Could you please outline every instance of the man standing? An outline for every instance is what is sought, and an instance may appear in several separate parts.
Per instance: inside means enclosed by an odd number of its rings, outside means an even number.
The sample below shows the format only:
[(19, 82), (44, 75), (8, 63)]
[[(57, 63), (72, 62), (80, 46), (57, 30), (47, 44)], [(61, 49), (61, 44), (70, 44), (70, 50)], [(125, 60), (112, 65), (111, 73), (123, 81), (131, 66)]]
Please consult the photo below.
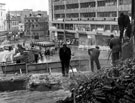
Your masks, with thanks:
[(62, 46), (59, 51), (59, 55), (62, 67), (62, 72), (63, 76), (68, 76), (69, 68), (71, 56), (71, 51), (69, 47), (68, 48), (66, 44), (63, 44), (63, 48)]
[(129, 38), (131, 34), (131, 27), (130, 20), (129, 16), (124, 14), (125, 13), (121, 13), (119, 18), (118, 19), (118, 23), (120, 31), (120, 40), (122, 40), (123, 36), (124, 30), (126, 30), (126, 34)]
[(111, 35), (110, 38), (111, 38), (110, 43), (109, 45), (111, 50), (112, 50), (112, 62), (113, 66), (115, 66), (117, 61), (118, 59), (119, 61), (121, 50), (121, 42), (119, 38), (118, 37), (114, 37), (114, 35)]
[(94, 48), (88, 49), (88, 54), (90, 55), (91, 67), (91, 71), (94, 72), (94, 62), (95, 62), (98, 70), (100, 70), (101, 66), (100, 65), (99, 59), (100, 51), (98, 46), (97, 46)]

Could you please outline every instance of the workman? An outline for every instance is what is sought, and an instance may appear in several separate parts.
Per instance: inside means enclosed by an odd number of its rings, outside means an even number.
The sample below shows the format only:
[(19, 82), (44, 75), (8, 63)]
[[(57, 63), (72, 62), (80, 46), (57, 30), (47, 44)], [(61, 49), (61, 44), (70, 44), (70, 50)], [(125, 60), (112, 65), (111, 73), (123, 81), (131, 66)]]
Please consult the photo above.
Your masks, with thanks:
[(98, 70), (102, 69), (101, 68), (99, 60), (100, 50), (99, 51), (99, 46), (97, 46), (94, 48), (88, 49), (88, 53), (90, 57), (91, 67), (91, 71), (94, 72), (94, 62), (95, 62)]
[(115, 66), (118, 59), (119, 60), (120, 59), (121, 47), (121, 43), (120, 38), (116, 37), (113, 36), (115, 35), (111, 35), (110, 38), (111, 38), (110, 43), (109, 45), (111, 50), (113, 51), (111, 51), (112, 55), (112, 65)]
[(125, 36), (129, 37), (130, 39), (131, 35), (131, 27), (130, 20), (129, 16), (124, 14), (125, 13), (121, 13), (119, 17), (118, 18), (118, 22), (120, 33), (120, 40), (124, 39), (123, 38), (123, 34), (125, 30)]
[(63, 47), (61, 47), (59, 51), (59, 55), (62, 67), (62, 75), (64, 76), (68, 76), (69, 70), (70, 61), (71, 57), (71, 50), (68, 46), (67, 48), (67, 44), (65, 43), (64, 42)]

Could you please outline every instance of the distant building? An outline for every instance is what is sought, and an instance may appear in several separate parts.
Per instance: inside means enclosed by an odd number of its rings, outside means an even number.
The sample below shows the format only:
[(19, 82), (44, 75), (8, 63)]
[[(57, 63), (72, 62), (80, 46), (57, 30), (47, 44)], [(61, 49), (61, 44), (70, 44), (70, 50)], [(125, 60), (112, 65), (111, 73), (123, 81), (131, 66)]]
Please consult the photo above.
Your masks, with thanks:
[(25, 17), (25, 35), (30, 38), (34, 40), (47, 40), (49, 38), (48, 33), (48, 27), (49, 29), (48, 25), (48, 20), (49, 22), (47, 14), (46, 16), (41, 14), (36, 15), (34, 14), (33, 16), (31, 13), (29, 17)]
[(22, 23), (26, 22), (24, 20), (25, 17), (29, 17), (30, 14), (34, 15), (41, 14), (45, 16), (47, 15), (47, 11), (39, 11), (41, 10), (37, 11), (33, 11), (32, 9), (23, 9), (25, 10), (15, 11), (9, 11), (11, 15), (18, 16), (22, 17), (21, 18), (21, 23)]
[[(25, 29), (25, 27), (27, 27), (26, 30), (27, 31), (29, 30), (27, 30), (29, 27), (26, 26), (25, 22), (26, 24), (25, 19), (34, 19), (36, 17), (37, 19), (37, 15), (39, 17), (47, 17), (47, 12), (45, 11), (34, 11), (31, 9), (23, 9), (25, 10), (17, 11), (8, 11), (6, 19), (7, 29), (8, 31), (13, 33), (14, 34), (24, 34)], [(26, 32), (25, 33), (27, 36), (28, 36)], [(41, 34), (40, 32), (39, 34)]]
[(6, 25), (5, 21), (6, 19), (6, 15), (5, 4), (4, 3), (0, 3), (0, 32), (5, 31), (6, 30), (6, 26), (4, 25)]
[(21, 17), (19, 16), (15, 16), (8, 13), (7, 16), (7, 31), (12, 32), (18, 32), (19, 30), (19, 23), (21, 23)]

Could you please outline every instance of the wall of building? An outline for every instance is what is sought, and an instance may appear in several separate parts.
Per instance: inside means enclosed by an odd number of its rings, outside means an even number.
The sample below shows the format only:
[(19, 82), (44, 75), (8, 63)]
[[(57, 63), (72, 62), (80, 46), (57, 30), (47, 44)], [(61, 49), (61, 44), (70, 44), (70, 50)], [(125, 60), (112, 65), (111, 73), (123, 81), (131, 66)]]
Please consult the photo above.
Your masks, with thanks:
[(21, 21), (21, 17), (19, 16), (15, 16), (8, 13), (7, 16), (6, 23), (7, 21), (7, 30), (11, 32), (18, 32), (19, 30), (19, 24)]
[(48, 17), (36, 16), (35, 15), (33, 16), (25, 17), (25, 35), (33, 39), (39, 39), (44, 38), (45, 40), (48, 36), (49, 39), (48, 34), (49, 27), (48, 22)]
[(47, 11), (34, 11), (31, 9), (23, 9), (25, 10), (17, 11), (9, 11), (10, 14), (16, 16), (20, 16), (21, 18), (21, 23), (22, 23), (26, 22), (24, 20), (25, 17), (29, 17), (31, 15), (29, 14), (35, 15), (40, 14), (44, 16), (47, 16)]

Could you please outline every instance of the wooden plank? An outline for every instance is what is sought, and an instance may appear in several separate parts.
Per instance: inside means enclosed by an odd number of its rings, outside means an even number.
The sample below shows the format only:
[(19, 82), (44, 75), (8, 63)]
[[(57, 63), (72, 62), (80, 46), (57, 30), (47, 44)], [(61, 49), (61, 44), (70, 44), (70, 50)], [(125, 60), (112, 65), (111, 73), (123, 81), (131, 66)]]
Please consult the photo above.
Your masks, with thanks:
[(38, 64), (28, 64), (27, 66), (28, 72), (38, 71), (42, 71), (47, 72), (48, 71), (48, 67), (46, 63), (42, 63)]
[[(37, 64), (27, 64), (27, 67), (28, 73), (37, 72), (48, 72), (48, 68), (51, 68), (52, 72), (55, 71), (61, 71), (61, 65), (60, 61), (58, 61), (56, 62), (43, 63)], [(20, 68), (22, 72), (25, 73), (26, 73), (26, 65), (24, 64), (13, 64), (11, 65), (7, 65), (5, 70), (5, 66), (1, 66), (3, 73), (17, 73), (15, 72), (20, 73)], [(81, 69), (80, 68), (80, 67), (83, 68), (81, 67), (88, 66), (89, 62), (90, 61), (86, 59), (84, 60), (72, 60), (70, 63), (71, 66), (77, 68)]]
[(56, 68), (61, 68), (61, 65), (60, 60), (59, 62), (55, 62), (47, 63), (49, 68), (53, 68), (51, 69)]
[(1, 67), (3, 71), (3, 73), (13, 73), (20, 72), (20, 68), (24, 74), (25, 72), (25, 64), (11, 64), (9, 65), (5, 65), (1, 66)]

